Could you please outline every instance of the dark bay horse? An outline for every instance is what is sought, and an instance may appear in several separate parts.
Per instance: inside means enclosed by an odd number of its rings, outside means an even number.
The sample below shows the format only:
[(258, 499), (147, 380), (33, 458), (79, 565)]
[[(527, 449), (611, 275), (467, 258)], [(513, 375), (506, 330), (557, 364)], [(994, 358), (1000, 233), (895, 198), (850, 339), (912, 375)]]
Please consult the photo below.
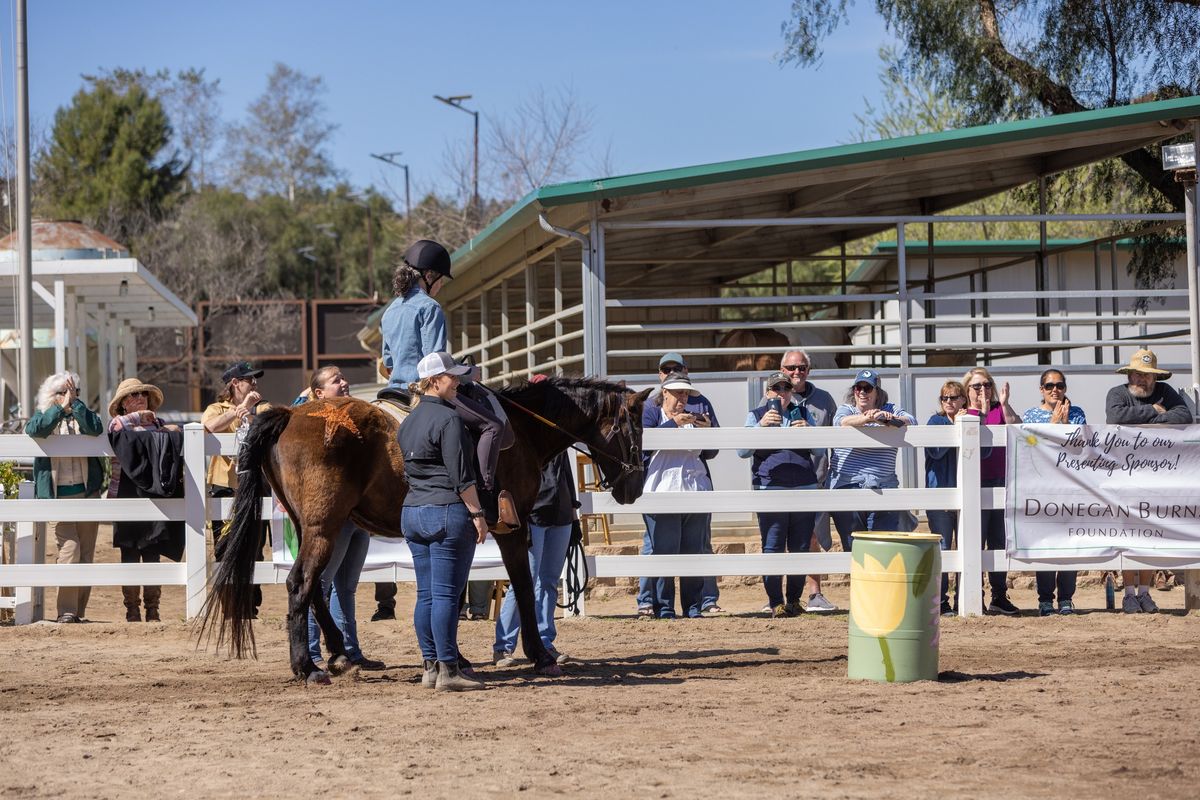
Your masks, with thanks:
[[(239, 478), (226, 553), (211, 579), (212, 589), (203, 611), (199, 636), (216, 629), (219, 647), (226, 642), (235, 658), (254, 652), (252, 579), (259, 536), (264, 477), (295, 524), (300, 543), (298, 556), (287, 580), (290, 659), (294, 675), (310, 682), (327, 682), (328, 675), (318, 670), (308, 654), (307, 615), (311, 605), (331, 651), (330, 668), (336, 672), (348, 667), (342, 637), (334, 625), (319, 587), (335, 541), (347, 519), (375, 535), (400, 536), (401, 507), (408, 488), (395, 418), (374, 405), (352, 398), (334, 398), (292, 407), (275, 407), (258, 415), (249, 428), (238, 457)], [(497, 487), (511, 491), (522, 522), (527, 521), (536, 498), (543, 465), (574, 442), (585, 444), (618, 503), (632, 503), (642, 493), (641, 417), (648, 390), (637, 394), (617, 385), (594, 380), (555, 377), (536, 383), (521, 383), (498, 390), (515, 432), (516, 443), (501, 454)], [(536, 624), (526, 530), (495, 536), (520, 610), (523, 650), (540, 674), (558, 674), (558, 667), (543, 645)]]

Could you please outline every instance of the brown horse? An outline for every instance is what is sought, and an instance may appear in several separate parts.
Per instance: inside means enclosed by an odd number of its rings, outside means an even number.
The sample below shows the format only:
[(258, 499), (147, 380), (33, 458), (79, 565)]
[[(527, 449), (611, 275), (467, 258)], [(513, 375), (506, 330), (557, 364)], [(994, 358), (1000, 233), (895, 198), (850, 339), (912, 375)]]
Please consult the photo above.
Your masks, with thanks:
[[(307, 619), (310, 604), (333, 655), (328, 663), (335, 673), (348, 667), (342, 640), (318, 587), (335, 542), (347, 519), (375, 535), (400, 536), (401, 507), (408, 488), (402, 454), (396, 439), (398, 424), (388, 413), (359, 399), (335, 398), (292, 407), (275, 407), (257, 416), (248, 431), (238, 457), (239, 478), (226, 553), (212, 577), (213, 590), (203, 612), (200, 636), (216, 627), (219, 647), (227, 640), (231, 654), (239, 658), (254, 650), (252, 584), (265, 478), (295, 524), (300, 543), (298, 556), (287, 580), (290, 657), (293, 674), (310, 682), (328, 682), (328, 675), (318, 670), (308, 654)], [(550, 459), (575, 442), (585, 443), (618, 503), (632, 503), (642, 492), (641, 416), (647, 391), (637, 394), (616, 385), (588, 379), (553, 378), (537, 383), (523, 383), (498, 390), (516, 434), (516, 443), (502, 453), (498, 474), (499, 487), (512, 492), (521, 520), (527, 520), (535, 502), (542, 468)], [(540, 674), (561, 674), (538, 635), (528, 557), (528, 538), (522, 530), (496, 537), (520, 611), (523, 649)]]

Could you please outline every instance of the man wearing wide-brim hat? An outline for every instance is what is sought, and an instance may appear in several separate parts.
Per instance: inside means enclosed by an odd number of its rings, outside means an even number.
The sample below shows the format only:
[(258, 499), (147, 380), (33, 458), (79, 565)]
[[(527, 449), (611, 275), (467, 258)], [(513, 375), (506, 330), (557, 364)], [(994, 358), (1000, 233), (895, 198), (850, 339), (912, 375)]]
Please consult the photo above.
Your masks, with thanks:
[[(1117, 373), (1126, 375), (1127, 382), (1109, 390), (1106, 403), (1106, 423), (1111, 424), (1138, 425), (1147, 424), (1192, 424), (1193, 414), (1179, 393), (1163, 381), (1171, 377), (1172, 373), (1168, 370), (1159, 368), (1156, 355), (1149, 349), (1140, 349), (1133, 354), (1128, 365), (1117, 368)], [(1153, 570), (1123, 571), (1124, 595), (1122, 608), (1125, 613), (1153, 613), (1159, 610), (1148, 592), (1155, 578)]]

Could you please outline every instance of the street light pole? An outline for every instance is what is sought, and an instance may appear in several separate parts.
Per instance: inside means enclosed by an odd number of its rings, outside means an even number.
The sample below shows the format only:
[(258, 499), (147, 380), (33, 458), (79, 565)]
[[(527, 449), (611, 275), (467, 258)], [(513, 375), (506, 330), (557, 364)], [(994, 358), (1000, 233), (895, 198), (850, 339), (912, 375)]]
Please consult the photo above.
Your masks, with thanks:
[(472, 206), (476, 222), (481, 215), (480, 210), (480, 201), (478, 188), (479, 170), (479, 112), (468, 109), (462, 105), (463, 101), (472, 99), (472, 94), (446, 97), (434, 94), (434, 99), (472, 115), (474, 119), (474, 145)]
[(371, 153), (371, 157), (400, 168), (404, 170), (405, 180), (406, 226), (406, 238), (411, 239), (411, 204), (409, 170), (409, 165), (398, 162), (395, 157), (401, 155), (402, 151), (390, 152), (392, 153), (377, 154)]

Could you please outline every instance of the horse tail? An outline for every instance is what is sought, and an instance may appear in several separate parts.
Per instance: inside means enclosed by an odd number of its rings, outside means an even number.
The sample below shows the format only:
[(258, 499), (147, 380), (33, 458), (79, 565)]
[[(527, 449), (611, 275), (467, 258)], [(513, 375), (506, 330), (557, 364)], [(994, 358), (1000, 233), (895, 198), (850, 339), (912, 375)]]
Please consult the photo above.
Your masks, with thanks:
[[(252, 421), (238, 453), (238, 484), (235, 494), (232, 518), (227, 523), (224, 534), (226, 541), (223, 558), (218, 562), (211, 581), (211, 591), (204, 604), (200, 633), (201, 639), (215, 627), (218, 633), (217, 646), (219, 650), (228, 641), (229, 652), (236, 658), (244, 658), (247, 651), (256, 658), (256, 648), (251, 622), (254, 615), (254, 590), (253, 577), (256, 555), (260, 549), (261, 521), (261, 500), (267, 489), (262, 468), (291, 418), (291, 409), (287, 407), (273, 407), (256, 416)], [(219, 606), (220, 620), (213, 621)]]

